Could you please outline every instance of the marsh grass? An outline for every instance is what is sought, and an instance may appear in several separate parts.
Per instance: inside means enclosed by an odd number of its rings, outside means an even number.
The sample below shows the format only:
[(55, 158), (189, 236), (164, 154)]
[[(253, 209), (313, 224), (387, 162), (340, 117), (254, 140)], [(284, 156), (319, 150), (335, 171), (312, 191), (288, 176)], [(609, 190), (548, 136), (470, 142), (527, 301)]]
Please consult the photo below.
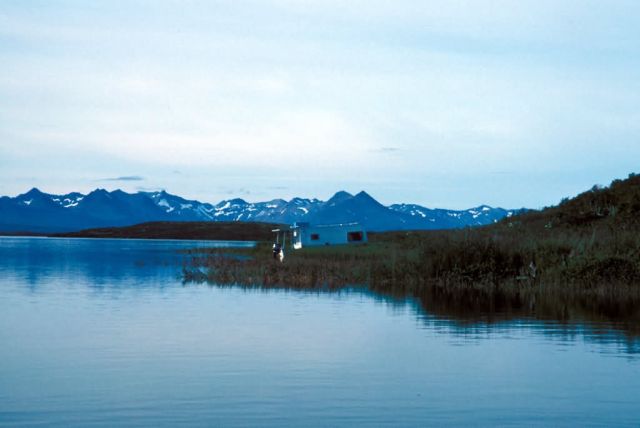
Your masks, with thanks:
[(271, 243), (262, 242), (252, 249), (226, 249), (192, 250), (183, 271), (185, 281), (206, 281), (217, 284), (232, 284), (309, 289), (332, 289), (359, 284), (386, 295), (425, 296), (469, 308), (490, 310), (494, 307), (528, 308), (561, 318), (570, 311), (587, 312), (595, 316), (627, 320), (638, 325), (640, 320), (640, 177), (630, 176), (629, 180), (613, 182), (609, 188), (594, 188), (572, 200), (564, 201), (559, 206), (515, 216), (486, 227), (459, 230), (371, 233), (369, 244), (307, 248), (295, 251), (287, 248), (284, 264), (271, 257)]
[[(560, 270), (540, 270), (538, 276), (513, 276), (522, 273), (521, 261), (507, 263), (501, 269), (499, 260), (513, 260), (496, 250), (485, 251), (482, 256), (470, 251), (468, 257), (443, 254), (426, 263), (422, 257), (433, 252), (433, 241), (425, 248), (415, 247), (410, 251), (392, 247), (397, 244), (402, 248), (407, 243), (406, 238), (401, 239), (402, 245), (388, 236), (376, 236), (368, 246), (319, 248), (289, 252), (282, 264), (271, 257), (269, 244), (263, 243), (252, 249), (192, 251), (189, 261), (184, 268), (184, 281), (250, 287), (323, 291), (333, 291), (358, 287), (381, 295), (400, 299), (408, 297), (414, 298), (425, 312), (457, 320), (462, 323), (479, 321), (494, 322), (510, 318), (531, 316), (556, 322), (568, 323), (572, 320), (622, 323), (617, 327), (632, 337), (640, 336), (640, 293), (637, 284), (618, 280), (614, 282), (598, 282), (563, 281), (564, 275), (570, 275)], [(492, 272), (481, 263), (498, 268), (499, 274)], [(576, 265), (583, 265), (586, 261), (577, 261)], [(468, 254), (455, 250), (453, 254)], [(463, 266), (464, 262), (472, 263), (469, 267)], [(452, 244), (447, 236), (447, 246)]]
[(616, 299), (640, 297), (640, 252), (640, 235), (627, 236), (623, 245), (606, 237), (594, 239), (597, 234), (590, 233), (583, 236), (549, 231), (527, 235), (517, 228), (503, 224), (488, 228), (468, 230), (372, 234), (367, 245), (308, 248), (295, 251), (287, 249), (284, 264), (271, 258), (270, 243), (263, 242), (250, 249), (225, 249), (193, 250), (189, 252), (191, 259), (184, 269), (187, 280), (197, 277), (213, 282), (257, 283), (264, 286), (323, 287), (339, 287), (349, 284), (365, 283), (374, 288), (416, 292), (428, 287), (443, 287), (449, 290), (474, 290), (510, 292), (527, 291), (565, 293)]

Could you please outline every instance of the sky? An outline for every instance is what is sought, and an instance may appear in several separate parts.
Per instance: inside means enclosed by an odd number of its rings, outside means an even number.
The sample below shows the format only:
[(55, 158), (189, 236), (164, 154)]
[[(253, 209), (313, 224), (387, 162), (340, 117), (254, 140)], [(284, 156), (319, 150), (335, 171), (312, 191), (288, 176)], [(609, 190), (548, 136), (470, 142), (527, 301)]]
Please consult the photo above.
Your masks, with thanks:
[(545, 0), (341, 1), (270, 0), (260, 1), (0, 1), (0, 195), (14, 196), (35, 187), (50, 193), (120, 188), (129, 192), (164, 189), (181, 196), (213, 203), (236, 196), (253, 202), (298, 196), (327, 199), (338, 190), (366, 191), (383, 203), (416, 203), (433, 208), (461, 209), (484, 204), (511, 208), (548, 206), (600, 184), (640, 171), (640, 3), (636, 1)]

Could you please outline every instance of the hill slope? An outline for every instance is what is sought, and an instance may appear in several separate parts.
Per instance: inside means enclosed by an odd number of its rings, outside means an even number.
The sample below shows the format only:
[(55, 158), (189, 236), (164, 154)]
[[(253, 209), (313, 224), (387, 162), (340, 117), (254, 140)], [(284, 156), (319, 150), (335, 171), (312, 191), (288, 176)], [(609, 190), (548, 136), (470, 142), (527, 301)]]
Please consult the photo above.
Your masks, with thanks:
[(547, 284), (562, 283), (565, 290), (595, 283), (594, 292), (610, 293), (625, 290), (630, 293), (640, 293), (640, 176), (632, 174), (625, 180), (615, 180), (607, 187), (596, 186), (571, 199), (566, 199), (556, 206), (519, 214), (493, 225), (465, 231), (446, 231), (414, 233), (409, 235), (393, 234), (387, 235), (387, 239), (406, 240), (405, 245), (414, 245), (421, 248), (420, 270), (422, 276), (447, 281), (453, 280), (477, 284), (482, 283), (502, 284), (519, 278)]
[(284, 263), (274, 263), (266, 246), (246, 251), (251, 257), (244, 259), (230, 259), (213, 255), (201, 261), (206, 270), (185, 271), (185, 279), (191, 280), (253, 285), (304, 287), (336, 287), (366, 284), (375, 290), (398, 296), (424, 296), (429, 301), (444, 301), (465, 308), (475, 308), (485, 315), (496, 307), (525, 308), (534, 315), (546, 314), (562, 320), (585, 315), (601, 319), (624, 320), (626, 326), (640, 335), (640, 182), (640, 177), (632, 175), (628, 179), (615, 181), (606, 188), (596, 187), (556, 206), (539, 211), (520, 214), (488, 226), (462, 230), (408, 231), (372, 233), (366, 246), (321, 247), (290, 251)]

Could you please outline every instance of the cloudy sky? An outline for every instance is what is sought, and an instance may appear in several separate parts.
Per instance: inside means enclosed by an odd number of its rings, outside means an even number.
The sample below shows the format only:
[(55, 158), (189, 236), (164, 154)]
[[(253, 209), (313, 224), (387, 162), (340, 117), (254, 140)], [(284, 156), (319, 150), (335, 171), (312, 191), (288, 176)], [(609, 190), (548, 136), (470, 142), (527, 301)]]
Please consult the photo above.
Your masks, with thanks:
[(327, 198), (341, 188), (355, 193), (363, 188), (383, 203), (412, 202), (432, 207), (465, 208), (483, 203), (507, 207), (540, 207), (640, 169), (640, 4), (637, 0), (403, 1), (352, 0), (178, 1), (1, 1), (0, 6), (0, 195), (17, 195), (35, 186), (48, 192), (88, 191), (98, 187), (130, 191), (159, 189), (213, 203), (233, 195), (252, 201), (294, 196)]

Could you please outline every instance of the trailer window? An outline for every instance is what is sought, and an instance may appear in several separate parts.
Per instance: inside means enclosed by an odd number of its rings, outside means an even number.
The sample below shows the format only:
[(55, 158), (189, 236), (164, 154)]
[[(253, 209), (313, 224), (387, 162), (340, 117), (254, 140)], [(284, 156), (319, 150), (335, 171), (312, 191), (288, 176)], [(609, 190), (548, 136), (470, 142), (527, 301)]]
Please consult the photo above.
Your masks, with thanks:
[(348, 240), (348, 242), (359, 242), (363, 241), (363, 232), (348, 232), (347, 236)]
[(310, 239), (313, 241), (316, 241), (320, 239), (320, 238), (319, 234), (314, 233), (310, 235)]

